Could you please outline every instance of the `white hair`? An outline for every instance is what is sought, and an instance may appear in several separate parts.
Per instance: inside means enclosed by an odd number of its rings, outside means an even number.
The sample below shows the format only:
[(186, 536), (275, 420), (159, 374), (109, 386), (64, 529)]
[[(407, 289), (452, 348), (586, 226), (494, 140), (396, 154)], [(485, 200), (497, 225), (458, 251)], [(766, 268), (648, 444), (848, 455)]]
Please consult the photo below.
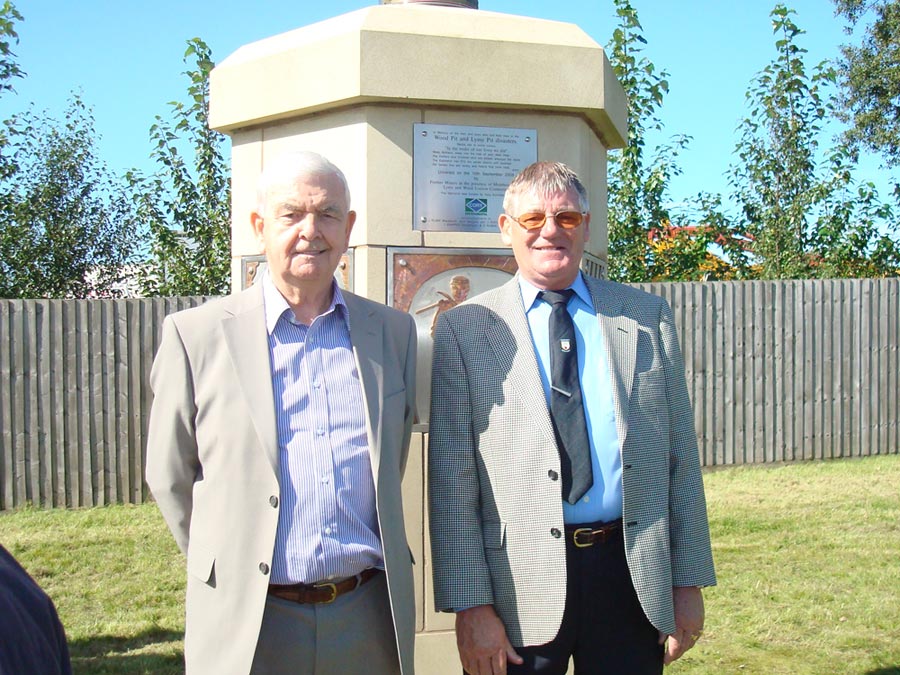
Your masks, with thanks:
[(590, 209), (587, 191), (573, 170), (563, 163), (542, 161), (533, 163), (521, 171), (511, 182), (504, 195), (503, 208), (508, 215), (520, 216), (511, 212), (518, 206), (519, 198), (526, 195), (534, 195), (540, 197), (547, 197), (574, 189), (578, 197), (580, 211), (587, 213)]
[(341, 170), (320, 154), (310, 151), (296, 151), (279, 156), (264, 168), (257, 181), (257, 212), (261, 214), (265, 212), (267, 196), (271, 186), (296, 178), (307, 177), (336, 176), (344, 187), (346, 209), (350, 210), (350, 191), (346, 178)]

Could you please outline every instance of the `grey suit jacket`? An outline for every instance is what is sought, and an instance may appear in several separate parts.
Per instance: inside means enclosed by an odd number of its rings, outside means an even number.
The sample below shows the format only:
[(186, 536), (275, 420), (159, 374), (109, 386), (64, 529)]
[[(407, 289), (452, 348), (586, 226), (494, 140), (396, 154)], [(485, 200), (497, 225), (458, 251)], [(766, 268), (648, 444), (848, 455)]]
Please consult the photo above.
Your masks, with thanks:
[[(154, 399), (149, 422), (146, 479), (164, 517), (187, 561), (185, 660), (187, 673), (247, 673), (250, 669), (263, 616), (280, 506), (278, 474), (279, 455), (261, 284), (246, 291), (167, 317), (151, 376)], [(350, 336), (364, 392), (379, 525), (401, 665), (404, 673), (412, 673), (415, 615), (411, 557), (404, 530), (401, 488), (414, 413), (416, 334), (411, 316), (343, 291), (349, 312)]]
[[(542, 644), (554, 639), (563, 615), (566, 581), (561, 482), (551, 478), (560, 471), (560, 462), (517, 278), (440, 316), (435, 335), (429, 449), (430, 526), (436, 606), (439, 611), (493, 603), (514, 646)], [(701, 473), (683, 365), (670, 307), (661, 298), (618, 284), (585, 276), (606, 344), (623, 471), (623, 515), (626, 553), (630, 572), (643, 609), (654, 626), (667, 633), (675, 632), (672, 586), (707, 586), (715, 583)]]

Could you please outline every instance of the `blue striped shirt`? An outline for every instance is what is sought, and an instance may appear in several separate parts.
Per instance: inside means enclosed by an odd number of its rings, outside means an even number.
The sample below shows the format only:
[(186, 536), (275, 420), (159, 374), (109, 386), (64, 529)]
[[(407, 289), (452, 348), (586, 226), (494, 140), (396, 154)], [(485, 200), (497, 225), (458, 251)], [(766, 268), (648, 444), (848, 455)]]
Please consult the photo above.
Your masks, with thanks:
[[(622, 516), (621, 462), (612, 393), (612, 378), (607, 359), (607, 350), (593, 302), (583, 278), (580, 273), (571, 287), (576, 293), (567, 306), (575, 327), (579, 375), (592, 458), (593, 486), (574, 506), (563, 500), (564, 522), (572, 524), (614, 520)], [(549, 370), (550, 366), (549, 325), (551, 306), (547, 302), (537, 298), (539, 290), (520, 276), (519, 281), (524, 305), (547, 402), (549, 408), (550, 392)]]
[(312, 583), (355, 575), (368, 567), (383, 567), (362, 385), (351, 346), (348, 312), (338, 285), (334, 283), (332, 305), (308, 326), (298, 322), (288, 304), (267, 275), (262, 279), (279, 452), (280, 510), (272, 565), (271, 584)]

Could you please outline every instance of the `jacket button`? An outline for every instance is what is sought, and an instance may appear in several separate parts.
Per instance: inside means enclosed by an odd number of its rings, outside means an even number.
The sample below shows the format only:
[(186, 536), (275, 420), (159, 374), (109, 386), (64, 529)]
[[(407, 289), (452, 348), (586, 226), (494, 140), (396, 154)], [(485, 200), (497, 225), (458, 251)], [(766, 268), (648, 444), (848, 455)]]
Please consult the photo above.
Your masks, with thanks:
[(558, 480), (558, 473), (552, 469), (548, 471), (548, 477), (553, 481), (554, 481)]
[(557, 539), (561, 537), (561, 533), (559, 529), (554, 527), (550, 531), (551, 535), (555, 538), (557, 538)]
[(264, 575), (268, 575), (269, 571), (269, 567), (266, 563), (262, 562), (259, 565), (259, 569), (262, 574)]
[(274, 495), (269, 497), (269, 501), (270, 505), (274, 508), (277, 508), (278, 504), (278, 497)]

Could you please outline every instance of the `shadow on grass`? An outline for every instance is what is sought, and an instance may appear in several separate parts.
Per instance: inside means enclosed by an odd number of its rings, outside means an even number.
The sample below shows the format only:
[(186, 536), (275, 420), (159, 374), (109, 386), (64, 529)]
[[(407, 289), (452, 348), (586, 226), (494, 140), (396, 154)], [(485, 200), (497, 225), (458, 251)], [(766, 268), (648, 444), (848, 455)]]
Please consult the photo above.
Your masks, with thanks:
[(897, 666), (884, 668), (879, 668), (874, 670), (868, 671), (862, 675), (900, 675), (900, 665)]
[(82, 673), (94, 675), (130, 675), (139, 673), (157, 675), (178, 675), (184, 672), (183, 659), (183, 633), (169, 630), (150, 630), (131, 637), (105, 636), (69, 641), (73, 673), (78, 674)]

